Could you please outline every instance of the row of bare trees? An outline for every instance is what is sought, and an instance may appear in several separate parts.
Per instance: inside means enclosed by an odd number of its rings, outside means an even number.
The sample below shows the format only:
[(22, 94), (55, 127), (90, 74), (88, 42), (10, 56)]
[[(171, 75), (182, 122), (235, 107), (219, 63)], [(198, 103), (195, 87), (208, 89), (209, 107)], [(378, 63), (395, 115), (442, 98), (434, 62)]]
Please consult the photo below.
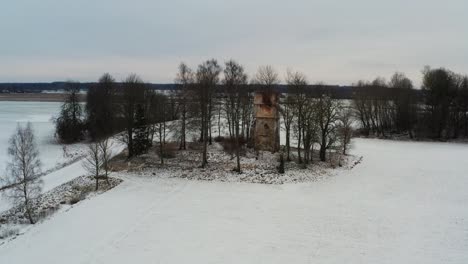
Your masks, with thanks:
[[(101, 124), (97, 127), (92, 126), (89, 133), (93, 139), (120, 131), (124, 131), (123, 138), (127, 146), (129, 158), (143, 153), (141, 146), (150, 146), (154, 139), (154, 134), (158, 136), (161, 164), (163, 161), (166, 130), (166, 121), (177, 119), (176, 125), (171, 125), (171, 131), (178, 141), (179, 149), (183, 150), (187, 149), (187, 142), (192, 133), (198, 131), (197, 139), (201, 144), (201, 168), (208, 164), (208, 147), (213, 141), (213, 130), (217, 122), (219, 137), (223, 129), (222, 122), (227, 126), (226, 131), (231, 150), (236, 156), (236, 171), (241, 173), (240, 154), (244, 144), (249, 142), (252, 136), (253, 116), (253, 91), (273, 92), (280, 81), (279, 74), (270, 66), (260, 67), (255, 75), (250, 80), (241, 64), (233, 60), (227, 61), (223, 67), (214, 59), (202, 62), (194, 71), (184, 63), (180, 64), (175, 80), (178, 88), (169, 96), (154, 93), (135, 75), (131, 75), (118, 86), (110, 75), (104, 75), (96, 86), (89, 90), (86, 110), (89, 124)], [(286, 79), (288, 91), (281, 103), (281, 114), (286, 133), (286, 144), (287, 160), (291, 160), (291, 144), (293, 137), (296, 141), (297, 158), (300, 163), (309, 164), (312, 160), (312, 153), (315, 146), (319, 146), (320, 159), (325, 161), (327, 152), (343, 142), (347, 145), (351, 135), (339, 136), (340, 132), (352, 133), (350, 128), (340, 129), (342, 116), (349, 116), (347, 108), (329, 94), (323, 84), (323, 90), (318, 92), (311, 90), (304, 75), (298, 72), (288, 72)], [(111, 98), (107, 104), (99, 104), (103, 96)], [(346, 152), (346, 146), (343, 146), (341, 151)], [(346, 125), (352, 120), (348, 117)], [(226, 121), (221, 122), (221, 117)]]
[[(236, 157), (236, 171), (241, 173), (240, 155), (242, 144), (251, 139), (252, 134), (251, 130), (253, 122), (253, 92), (257, 91), (272, 92), (280, 82), (279, 74), (270, 66), (261, 66), (250, 81), (242, 65), (232, 60), (226, 62), (223, 70), (216, 60), (212, 59), (201, 63), (195, 72), (184, 63), (180, 65), (176, 80), (178, 87), (177, 93), (180, 125), (177, 130), (179, 134), (180, 149), (185, 149), (189, 123), (194, 120), (194, 127), (199, 129), (199, 141), (203, 144), (202, 153), (201, 167), (205, 167), (208, 162), (207, 155), (207, 147), (212, 141), (212, 130), (215, 112), (218, 112), (218, 134), (220, 129), (219, 124), (219, 114), (224, 116), (227, 126), (228, 140)], [(327, 151), (342, 143), (341, 152), (345, 152), (351, 136), (351, 122), (350, 111), (326, 92), (325, 85), (322, 93), (313, 92), (308, 85), (305, 75), (297, 72), (289, 72), (286, 79), (288, 86), (288, 92), (281, 104), (281, 114), (286, 134), (286, 144), (287, 160), (291, 160), (291, 140), (293, 136), (297, 139), (297, 156), (300, 163), (308, 164), (312, 159), (312, 153), (315, 145), (320, 145), (320, 159), (325, 162)], [(347, 135), (339, 136), (340, 132)]]
[(313, 152), (315, 146), (319, 146), (319, 160), (326, 161), (327, 151), (334, 149), (339, 153), (346, 154), (352, 131), (352, 126), (351, 110), (343, 105), (341, 101), (334, 98), (325, 87), (325, 85), (316, 85), (316, 90), (311, 90), (305, 75), (299, 72), (288, 71), (286, 76), (287, 90), (286, 95), (281, 104), (281, 112), (286, 138), (285, 146), (286, 152), (286, 159), (291, 161), (291, 142), (294, 137), (296, 141), (297, 161), (306, 165), (313, 161)]
[[(179, 141), (179, 149), (186, 149), (187, 141), (187, 135), (190, 130), (199, 129), (199, 135), (198, 141), (202, 143), (201, 162), (201, 167), (205, 167), (208, 162), (208, 145), (212, 144), (213, 138), (212, 130), (214, 126), (214, 118), (218, 118), (218, 136), (221, 136), (221, 132), (222, 128), (221, 123), (227, 123), (229, 140), (227, 139), (236, 154), (236, 171), (241, 173), (240, 158), (241, 140), (250, 137), (253, 118), (252, 95), (252, 91), (248, 83), (248, 77), (244, 70), (243, 66), (233, 60), (226, 62), (224, 70), (215, 59), (211, 59), (204, 62), (199, 65), (196, 71), (194, 71), (184, 63), (180, 64), (178, 73), (176, 79), (178, 86), (177, 93), (180, 125), (177, 129)], [(221, 122), (221, 115), (225, 121)]]
[(371, 82), (359, 81), (355, 86), (354, 99), (352, 104), (360, 123), (363, 134), (380, 136), (384, 137), (394, 134), (408, 133), (409, 137), (445, 139), (468, 137), (468, 77), (454, 73), (444, 68), (434, 69), (426, 67), (423, 71), (422, 91), (414, 89), (412, 82), (403, 73), (395, 73), (387, 83), (383, 78), (378, 78)]

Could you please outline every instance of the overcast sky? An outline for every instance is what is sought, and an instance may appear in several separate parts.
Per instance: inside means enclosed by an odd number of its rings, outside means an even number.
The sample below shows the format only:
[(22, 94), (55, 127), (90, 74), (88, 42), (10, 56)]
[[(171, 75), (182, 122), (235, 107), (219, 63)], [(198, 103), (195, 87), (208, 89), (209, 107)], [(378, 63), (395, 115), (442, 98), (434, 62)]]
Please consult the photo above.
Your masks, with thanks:
[(120, 80), (130, 73), (138, 73), (145, 81), (161, 83), (173, 82), (179, 62), (184, 61), (194, 68), (202, 61), (211, 58), (217, 58), (221, 63), (232, 58), (243, 64), (251, 76), (259, 65), (272, 65), (283, 75), (288, 68), (304, 72), (312, 83), (321, 81), (333, 84), (350, 84), (360, 79), (372, 79), (377, 76), (389, 77), (395, 71), (405, 72), (416, 84), (420, 84), (421, 72), (425, 64), (435, 67), (446, 67), (460, 73), (468, 73), (468, 0), (384, 0), (339, 0), (238, 0), (234, 1), (196, 0), (189, 1), (121, 0), (3, 0), (0, 9), (0, 82), (23, 82), (63, 80), (96, 81), (102, 73), (109, 72)]

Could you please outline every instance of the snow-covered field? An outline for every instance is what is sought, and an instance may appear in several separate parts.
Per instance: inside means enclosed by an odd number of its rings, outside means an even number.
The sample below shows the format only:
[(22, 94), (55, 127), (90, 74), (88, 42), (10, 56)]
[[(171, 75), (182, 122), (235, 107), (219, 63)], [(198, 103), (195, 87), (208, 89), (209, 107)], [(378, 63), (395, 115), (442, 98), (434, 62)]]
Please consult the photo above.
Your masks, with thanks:
[(181, 263), (468, 263), (468, 167), (466, 163), (468, 145), (444, 143), (420, 143), (356, 139), (353, 154), (364, 156), (363, 162), (350, 171), (342, 171), (335, 176), (317, 182), (277, 185), (268, 185), (228, 182), (209, 182), (170, 178), (166, 175), (144, 176), (121, 174), (124, 182), (110, 191), (77, 204), (70, 209), (56, 214), (49, 219), (32, 227), (26, 233), (0, 246), (0, 263)]

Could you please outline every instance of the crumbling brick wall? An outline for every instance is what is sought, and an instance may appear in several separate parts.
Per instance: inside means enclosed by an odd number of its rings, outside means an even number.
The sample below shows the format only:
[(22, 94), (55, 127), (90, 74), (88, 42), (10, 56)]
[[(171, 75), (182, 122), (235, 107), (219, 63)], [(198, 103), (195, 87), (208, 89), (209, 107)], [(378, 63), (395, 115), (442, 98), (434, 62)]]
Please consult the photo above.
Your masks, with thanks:
[(279, 134), (280, 130), (278, 105), (279, 97), (277, 92), (257, 92), (254, 97), (255, 121), (254, 144), (256, 150), (275, 152), (279, 151), (280, 143), (280, 139)]

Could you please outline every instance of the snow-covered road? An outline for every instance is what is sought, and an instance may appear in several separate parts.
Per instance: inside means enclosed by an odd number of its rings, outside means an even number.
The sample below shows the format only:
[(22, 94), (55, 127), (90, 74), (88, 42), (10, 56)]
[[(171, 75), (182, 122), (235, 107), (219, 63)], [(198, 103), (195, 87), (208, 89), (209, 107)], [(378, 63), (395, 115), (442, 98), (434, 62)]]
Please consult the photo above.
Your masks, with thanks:
[(152, 263), (426, 263), (468, 263), (468, 145), (435, 143), (415, 143), (357, 139), (353, 152), (364, 157), (363, 162), (351, 171), (323, 181), (303, 184), (267, 185), (240, 183), (200, 182), (177, 179), (134, 177), (127, 176), (123, 183), (109, 192), (78, 204), (66, 212), (58, 213), (50, 219), (33, 227), (23, 235), (0, 247), (0, 263)]

